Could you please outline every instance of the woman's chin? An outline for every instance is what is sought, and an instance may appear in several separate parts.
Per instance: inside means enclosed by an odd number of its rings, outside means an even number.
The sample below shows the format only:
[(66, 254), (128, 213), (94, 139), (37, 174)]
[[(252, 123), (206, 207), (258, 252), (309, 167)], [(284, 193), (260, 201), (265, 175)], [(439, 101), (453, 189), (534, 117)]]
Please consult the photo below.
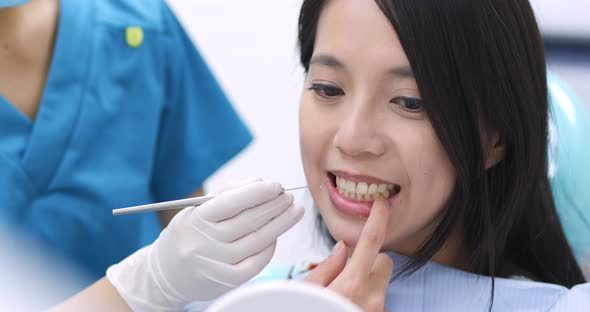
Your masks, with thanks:
[(364, 224), (359, 224), (358, 220), (351, 220), (347, 218), (343, 218), (336, 216), (331, 216), (325, 217), (324, 215), (323, 219), (330, 234), (336, 241), (343, 241), (347, 246), (352, 247), (356, 246), (361, 234), (362, 230)]

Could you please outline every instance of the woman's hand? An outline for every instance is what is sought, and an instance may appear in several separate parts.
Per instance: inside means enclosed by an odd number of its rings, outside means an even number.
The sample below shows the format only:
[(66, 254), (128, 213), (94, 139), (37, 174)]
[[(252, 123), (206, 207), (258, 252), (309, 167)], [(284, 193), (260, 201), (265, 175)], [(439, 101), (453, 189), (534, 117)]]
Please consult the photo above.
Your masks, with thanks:
[(386, 292), (393, 270), (393, 260), (384, 253), (380, 253), (385, 237), (389, 218), (389, 204), (385, 199), (380, 198), (374, 201), (372, 209), (350, 260), (347, 265), (347, 247), (343, 242), (339, 242), (334, 248), (331, 255), (320, 264), (306, 277), (305, 281), (321, 285), (346, 297), (361, 307), (364, 311), (375, 312), (381, 312), (386, 311), (384, 307)]

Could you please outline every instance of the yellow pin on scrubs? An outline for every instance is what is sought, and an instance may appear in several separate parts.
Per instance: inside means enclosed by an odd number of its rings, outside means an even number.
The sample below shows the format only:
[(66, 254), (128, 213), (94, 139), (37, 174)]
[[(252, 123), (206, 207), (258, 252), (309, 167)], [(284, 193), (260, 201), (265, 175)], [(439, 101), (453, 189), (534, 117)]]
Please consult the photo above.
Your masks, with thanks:
[(133, 48), (137, 48), (138, 47), (142, 44), (143, 40), (143, 29), (140, 27), (127, 27), (126, 32), (126, 40), (128, 45)]

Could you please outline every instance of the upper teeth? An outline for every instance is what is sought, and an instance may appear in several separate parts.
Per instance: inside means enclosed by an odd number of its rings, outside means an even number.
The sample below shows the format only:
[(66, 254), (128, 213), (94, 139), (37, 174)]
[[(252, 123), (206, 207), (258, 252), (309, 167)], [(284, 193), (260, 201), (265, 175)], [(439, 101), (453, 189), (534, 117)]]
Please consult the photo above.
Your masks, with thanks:
[(351, 198), (361, 200), (374, 200), (377, 193), (379, 193), (387, 199), (393, 191), (398, 191), (399, 187), (393, 184), (377, 184), (373, 183), (371, 184), (364, 182), (356, 182), (340, 177), (336, 176), (336, 186), (339, 193)]

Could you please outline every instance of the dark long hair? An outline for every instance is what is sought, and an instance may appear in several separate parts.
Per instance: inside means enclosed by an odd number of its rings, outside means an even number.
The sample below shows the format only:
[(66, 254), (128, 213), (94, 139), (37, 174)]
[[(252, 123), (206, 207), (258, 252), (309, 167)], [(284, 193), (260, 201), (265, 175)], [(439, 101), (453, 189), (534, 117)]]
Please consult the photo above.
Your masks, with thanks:
[[(556, 212), (547, 174), (548, 104), (545, 57), (540, 33), (529, 0), (375, 0), (377, 4), (396, 32), (412, 67), (425, 109), (440, 141), (454, 167), (457, 179), (451, 195), (443, 210), (441, 220), (436, 229), (411, 259), (406, 271), (413, 271), (431, 259), (447, 239), (452, 230), (458, 226), (463, 230), (464, 243), (469, 255), (469, 270), (474, 273), (495, 277), (508, 277), (515, 274), (523, 275), (534, 280), (562, 285), (568, 287), (585, 281), (567, 242)], [(313, 51), (319, 17), (324, 0), (304, 0), (299, 17), (299, 34), (300, 60), (307, 73)], [(498, 134), (505, 149), (505, 159), (486, 171), (485, 160), (492, 132)]]

